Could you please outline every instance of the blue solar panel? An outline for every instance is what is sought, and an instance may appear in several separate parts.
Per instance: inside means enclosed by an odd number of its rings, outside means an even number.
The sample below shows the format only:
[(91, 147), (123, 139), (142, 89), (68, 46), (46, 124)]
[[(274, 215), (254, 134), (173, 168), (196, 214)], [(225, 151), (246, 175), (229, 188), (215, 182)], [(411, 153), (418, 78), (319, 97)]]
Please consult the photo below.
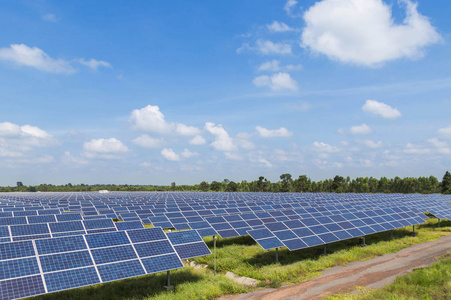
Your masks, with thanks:
[(13, 217), (9, 218), (0, 218), (0, 226), (15, 225), (22, 225), (27, 224), (27, 220), (26, 217)]
[(117, 280), (126, 278), (138, 276), (146, 274), (139, 260), (132, 260), (128, 261), (98, 266), (97, 268), (99, 272), (102, 282)]
[(301, 239), (295, 238), (297, 239), (286, 240), (282, 241), (285, 246), (291, 251), (298, 250), (298, 249), (307, 248), (308, 246), (308, 245), (304, 243)]
[(282, 241), (292, 239), (298, 238), (297, 237), (292, 231), (288, 230), (285, 230), (281, 231), (273, 232), (275, 236), (281, 240)]
[(28, 218), (28, 222), (29, 224), (46, 223), (56, 222), (57, 221), (55, 215), (41, 215), (39, 216), (29, 216)]
[(122, 231), (123, 230), (127, 230), (144, 228), (141, 222), (142, 221), (127, 221), (125, 222), (116, 222), (115, 225), (117, 229), (118, 230)]
[(52, 233), (66, 232), (77, 231), (84, 231), (84, 229), (83, 225), (81, 221), (70, 221), (66, 222), (48, 223)]
[(16, 259), (14, 260), (0, 261), (0, 280), (9, 279), (17, 277), (21, 277), (30, 275), (39, 274), (40, 272), (39, 268), (38, 263), (35, 257), (29, 257), (31, 258)]
[(238, 232), (237, 232), (233, 229), (230, 229), (226, 230), (219, 230), (217, 231), (219, 235), (223, 238), (226, 238), (239, 236)]
[(83, 219), (81, 215), (79, 213), (75, 214), (71, 213), (65, 213), (67, 214), (56, 215), (58, 222), (69, 221), (74, 221), (81, 220)]
[(173, 245), (177, 245), (181, 244), (197, 242), (202, 241), (202, 240), (198, 233), (194, 230), (193, 230), (188, 231), (174, 232), (169, 232), (168, 231), (167, 236)]
[(39, 240), (35, 240), (36, 247), (39, 255), (58, 253), (72, 251), (82, 250), (87, 249), (86, 243), (85, 242), (83, 236), (72, 236), (68, 237), (62, 237), (49, 239)]
[(267, 250), (276, 248), (284, 246), (282, 242), (275, 237), (273, 237), (269, 238), (256, 240), (259, 245), (264, 249)]
[(12, 236), (32, 235), (37, 234), (43, 234), (50, 233), (47, 224), (33, 224), (29, 225), (24, 225), (12, 226), (10, 227)]
[(97, 249), (91, 251), (93, 258), (96, 264), (103, 264), (112, 262), (116, 262), (125, 260), (136, 259), (137, 257), (136, 253), (131, 245), (127, 245), (123, 246), (120, 246)]
[(206, 229), (201, 229), (197, 230), (200, 236), (202, 237), (206, 237), (215, 235), (219, 234), (212, 228), (208, 228)]
[(302, 241), (310, 247), (318, 245), (325, 243), (324, 242), (316, 236), (307, 236), (309, 237), (304, 237), (303, 236)]
[(174, 253), (174, 250), (168, 240), (161, 240), (163, 241), (159, 241), (149, 242), (145, 243), (135, 244), (135, 248), (140, 258), (146, 257), (164, 254)]
[(47, 255), (39, 257), (42, 269), (44, 273), (49, 272), (64, 270), (83, 267), (89, 266), (93, 264), (89, 251), (81, 251), (64, 253)]
[(275, 236), (267, 229), (258, 229), (260, 230), (256, 230), (248, 231), (248, 233), (253, 239), (257, 240), (265, 238), (271, 237)]
[(153, 273), (170, 270), (174, 269), (183, 268), (183, 264), (178, 256), (174, 252), (174, 254), (165, 255), (153, 257), (146, 258), (142, 259), (142, 263), (144, 266), (148, 274)]
[(180, 245), (173, 246), (181, 259), (186, 259), (201, 256), (209, 255), (212, 253), (211, 252), (208, 248), (204, 242), (195, 242), (197, 243), (193, 243)]
[(9, 237), (10, 235), (8, 228), (9, 227), (0, 227), (0, 237)]
[(128, 234), (132, 242), (135, 243), (150, 241), (153, 241), (166, 239), (166, 236), (161, 228), (147, 228), (145, 229), (140, 229), (127, 231)]
[(129, 244), (130, 242), (125, 232), (123, 231), (117, 231), (119, 232), (114, 232), (95, 234), (91, 234), (85, 235), (86, 240), (88, 244), (91, 249), (96, 248), (108, 246), (112, 246), (119, 245)]
[(99, 229), (115, 227), (114, 224), (114, 222), (110, 219), (97, 219), (95, 220), (84, 220), (83, 223), (86, 229), (86, 230), (95, 229)]
[(0, 298), (5, 300), (21, 298), (43, 294), (46, 292), (44, 286), (41, 275), (25, 277), (3, 281), (0, 282)]
[(25, 241), (21, 242), (15, 242), (0, 244), (0, 260), (4, 260), (9, 259), (33, 256), (35, 255), (33, 245), (31, 241)]
[(73, 288), (100, 283), (100, 280), (94, 267), (89, 267), (87, 268), (70, 270), (66, 271), (62, 271), (53, 273), (44, 274), (45, 281), (47, 286), (48, 292), (58, 291)]

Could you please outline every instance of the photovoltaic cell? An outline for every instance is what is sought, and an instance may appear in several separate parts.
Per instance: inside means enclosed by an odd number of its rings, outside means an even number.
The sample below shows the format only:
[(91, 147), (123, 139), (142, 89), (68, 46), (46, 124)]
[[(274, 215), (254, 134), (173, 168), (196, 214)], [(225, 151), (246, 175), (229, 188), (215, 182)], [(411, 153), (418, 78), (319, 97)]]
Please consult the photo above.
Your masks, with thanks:
[(100, 280), (94, 267), (87, 267), (89, 268), (75, 269), (66, 271), (62, 271), (53, 273), (44, 274), (45, 281), (47, 286), (48, 292), (60, 291), (63, 290), (73, 288), (100, 283)]
[(211, 254), (211, 252), (208, 248), (204, 242), (197, 242), (195, 243), (186, 244), (180, 245), (175, 245), (174, 247), (181, 259), (185, 259), (202, 256), (209, 255)]
[(131, 245), (126, 245), (124, 246), (111, 247), (107, 248), (95, 249), (91, 251), (93, 257), (96, 264), (103, 264), (112, 262), (116, 262), (125, 260), (136, 259), (137, 257), (135, 251)]
[(142, 262), (148, 274), (153, 273), (180, 268), (183, 268), (183, 264), (178, 256), (174, 252), (174, 254), (165, 255), (153, 257), (146, 258), (142, 259)]
[(177, 245), (181, 244), (197, 242), (202, 240), (198, 233), (194, 230), (189, 230), (191, 231), (170, 232), (166, 233), (167, 236), (173, 245)]
[(3, 281), (0, 282), (0, 298), (5, 300), (21, 298), (37, 295), (46, 293), (44, 286), (41, 275), (25, 277)]
[(135, 244), (135, 248), (140, 258), (164, 254), (174, 253), (174, 250), (168, 240), (161, 240), (163, 241), (158, 241), (150, 242)]
[(40, 240), (35, 240), (36, 247), (39, 255), (58, 253), (72, 251), (82, 250), (87, 249), (86, 243), (85, 242), (83, 236), (73, 236), (69, 237), (63, 237), (55, 238)]
[(56, 254), (47, 255), (39, 257), (42, 269), (44, 273), (69, 269), (84, 267), (88, 266), (93, 265), (92, 259), (91, 259), (89, 251), (79, 251), (75, 252), (72, 252)]
[(131, 241), (134, 243), (144, 242), (149, 241), (153, 241), (166, 239), (166, 236), (161, 228), (147, 228), (145, 229), (140, 229), (127, 231)]
[(279, 241), (276, 237), (272, 237), (270, 238), (269, 238), (257, 240), (257, 242), (263, 249), (267, 250), (276, 248), (284, 246), (280, 240)]
[(88, 244), (91, 249), (96, 248), (108, 246), (113, 246), (120, 245), (129, 244), (130, 242), (125, 232), (123, 231), (116, 231), (118, 232), (114, 232), (95, 234), (91, 234), (85, 235), (86, 240)]
[(130, 260), (132, 261), (127, 261), (98, 266), (97, 268), (99, 272), (101, 278), (103, 282), (113, 281), (126, 278), (138, 276), (146, 274), (139, 260)]
[(31, 257), (29, 258), (25, 258), (12, 260), (2, 261), (0, 263), (0, 280), (26, 276), (30, 275), (39, 274), (39, 269), (37, 261), (35, 257)]
[(81, 221), (69, 221), (67, 222), (63, 222), (49, 223), (49, 226), (52, 233), (68, 232), (77, 231), (83, 231), (85, 230)]
[(124, 222), (116, 222), (115, 225), (117, 229), (117, 230), (121, 231), (125, 230), (136, 229), (144, 228), (141, 222), (142, 221), (126, 221)]
[(9, 259), (33, 256), (35, 255), (33, 245), (31, 241), (25, 241), (21, 242), (15, 242), (0, 244), (0, 260), (4, 260)]

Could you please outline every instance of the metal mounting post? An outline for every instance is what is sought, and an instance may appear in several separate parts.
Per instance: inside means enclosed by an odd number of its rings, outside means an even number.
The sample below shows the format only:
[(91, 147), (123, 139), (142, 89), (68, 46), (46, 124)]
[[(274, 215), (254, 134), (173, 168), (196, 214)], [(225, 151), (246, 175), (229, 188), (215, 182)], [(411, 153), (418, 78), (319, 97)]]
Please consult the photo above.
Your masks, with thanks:
[(412, 237), (413, 235), (414, 237), (417, 236), (417, 232), (415, 232), (415, 225), (413, 225)]
[(278, 263), (278, 248), (276, 248), (276, 263)]
[(214, 275), (216, 275), (216, 238), (217, 240), (216, 236), (213, 236), (214, 248)]
[(360, 238), (360, 242), (362, 243), (359, 245), (363, 247), (366, 246), (365, 241), (365, 236), (364, 236)]
[(166, 286), (164, 286), (165, 289), (169, 291), (173, 291), (174, 289), (174, 287), (170, 285), (170, 271), (167, 271), (167, 275)]
[(327, 249), (325, 244), (324, 249), (324, 255), (328, 254), (327, 253)]
[(394, 239), (393, 234), (393, 230), (391, 230), (390, 233), (391, 233), (390, 238), (392, 241)]

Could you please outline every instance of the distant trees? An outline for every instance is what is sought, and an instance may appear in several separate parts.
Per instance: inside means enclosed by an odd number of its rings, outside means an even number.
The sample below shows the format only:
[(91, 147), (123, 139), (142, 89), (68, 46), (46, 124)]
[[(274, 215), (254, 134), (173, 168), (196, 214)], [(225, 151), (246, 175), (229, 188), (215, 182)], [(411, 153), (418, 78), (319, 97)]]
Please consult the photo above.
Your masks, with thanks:
[(444, 194), (451, 194), (451, 175), (448, 170), (446, 172), (442, 180), (441, 187), (441, 192)]

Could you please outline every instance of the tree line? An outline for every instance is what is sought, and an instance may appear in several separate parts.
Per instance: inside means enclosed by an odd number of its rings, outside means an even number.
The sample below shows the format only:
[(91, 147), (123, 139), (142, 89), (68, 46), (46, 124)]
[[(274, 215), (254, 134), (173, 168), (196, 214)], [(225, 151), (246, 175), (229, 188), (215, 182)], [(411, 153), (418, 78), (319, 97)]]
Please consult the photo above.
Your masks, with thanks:
[(203, 181), (199, 184), (189, 185), (177, 185), (174, 181), (168, 186), (142, 185), (130, 185), (98, 184), (94, 185), (80, 184), (74, 185), (70, 183), (63, 185), (42, 184), (35, 186), (26, 186), (21, 182), (17, 182), (17, 186), (11, 187), (0, 187), (0, 192), (81, 192), (105, 190), (114, 191), (192, 191), (215, 192), (271, 192), (275, 193), (284, 192), (310, 192), (314, 193), (321, 192), (350, 193), (416, 193), (427, 194), (436, 193), (451, 194), (451, 175), (447, 170), (441, 182), (434, 176), (416, 178), (412, 177), (399, 178), (401, 177), (389, 178), (359, 177), (352, 179), (349, 176), (345, 177), (337, 175), (332, 179), (328, 179), (317, 181), (312, 180), (306, 175), (301, 175), (297, 178), (293, 178), (292, 175), (287, 173), (280, 175), (280, 180), (276, 182), (271, 182), (261, 175), (258, 180), (237, 182), (226, 179), (220, 182), (216, 181), (209, 182)]

